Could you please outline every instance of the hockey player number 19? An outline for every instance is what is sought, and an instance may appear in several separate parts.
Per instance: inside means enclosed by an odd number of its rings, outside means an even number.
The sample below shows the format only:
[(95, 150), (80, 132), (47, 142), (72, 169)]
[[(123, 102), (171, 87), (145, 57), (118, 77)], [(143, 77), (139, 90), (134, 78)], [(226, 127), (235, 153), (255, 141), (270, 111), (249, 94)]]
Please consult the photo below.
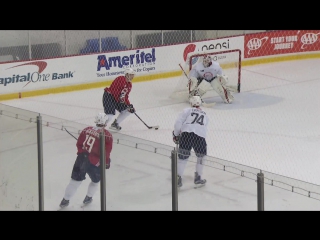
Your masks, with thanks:
[(190, 123), (192, 124), (197, 123), (201, 125), (204, 125), (203, 121), (204, 119), (204, 115), (201, 114), (200, 117), (198, 113), (191, 113), (191, 116), (195, 116), (194, 120)]
[(86, 135), (86, 138), (84, 142), (83, 143), (83, 149), (87, 150), (89, 153), (90, 153), (94, 144), (95, 140), (95, 138), (89, 135)]

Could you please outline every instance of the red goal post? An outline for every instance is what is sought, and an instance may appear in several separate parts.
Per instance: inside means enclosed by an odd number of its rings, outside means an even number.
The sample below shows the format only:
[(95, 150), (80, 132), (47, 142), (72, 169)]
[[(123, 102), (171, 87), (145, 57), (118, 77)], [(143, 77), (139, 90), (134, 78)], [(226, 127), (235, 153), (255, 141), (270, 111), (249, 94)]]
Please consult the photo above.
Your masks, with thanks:
[[(214, 61), (218, 61), (222, 69), (224, 74), (228, 76), (228, 84), (233, 85), (237, 87), (237, 91), (240, 92), (241, 88), (241, 49), (232, 49), (234, 50), (214, 51), (192, 52), (187, 55), (186, 60), (183, 67), (184, 71), (188, 74), (194, 65), (201, 61), (202, 61), (204, 55), (210, 55)], [(188, 79), (182, 71), (182, 74), (178, 81), (176, 86), (170, 96), (172, 98), (179, 99), (183, 99), (188, 100)], [(213, 92), (212, 90), (208, 92)]]

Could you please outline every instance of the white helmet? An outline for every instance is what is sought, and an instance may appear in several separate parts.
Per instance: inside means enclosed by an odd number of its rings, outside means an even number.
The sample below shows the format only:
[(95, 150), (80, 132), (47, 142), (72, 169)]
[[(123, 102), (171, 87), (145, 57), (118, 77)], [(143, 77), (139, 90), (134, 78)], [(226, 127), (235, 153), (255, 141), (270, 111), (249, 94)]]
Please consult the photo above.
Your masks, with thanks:
[(131, 74), (135, 75), (136, 72), (131, 68), (127, 68), (124, 72), (125, 76), (127, 74)]
[(95, 121), (94, 122), (98, 125), (102, 125), (106, 126), (107, 125), (108, 117), (105, 113), (98, 113), (95, 118)]
[(202, 102), (201, 98), (199, 97), (201, 96), (194, 96), (190, 97), (189, 101), (191, 106), (194, 107), (200, 106)]
[(204, 67), (209, 67), (212, 63), (212, 59), (210, 55), (204, 55), (203, 58), (203, 63)]

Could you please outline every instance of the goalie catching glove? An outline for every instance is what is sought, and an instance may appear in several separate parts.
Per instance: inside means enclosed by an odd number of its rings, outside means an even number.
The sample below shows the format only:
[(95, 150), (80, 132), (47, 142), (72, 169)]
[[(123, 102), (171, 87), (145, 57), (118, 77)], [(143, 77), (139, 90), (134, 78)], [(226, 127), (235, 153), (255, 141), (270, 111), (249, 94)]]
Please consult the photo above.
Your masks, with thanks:
[(179, 144), (180, 135), (176, 136), (175, 137), (174, 131), (172, 132), (173, 136), (173, 141), (175, 144)]
[(128, 104), (130, 105), (127, 105), (127, 110), (131, 113), (135, 113), (135, 109), (132, 104)]

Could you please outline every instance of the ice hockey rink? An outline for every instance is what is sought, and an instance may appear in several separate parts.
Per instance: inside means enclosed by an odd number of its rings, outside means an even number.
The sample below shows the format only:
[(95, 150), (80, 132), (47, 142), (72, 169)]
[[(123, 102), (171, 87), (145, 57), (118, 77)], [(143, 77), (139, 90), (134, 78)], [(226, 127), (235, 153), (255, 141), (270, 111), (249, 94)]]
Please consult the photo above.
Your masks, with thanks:
[[(272, 173), (283, 177), (289, 185), (287, 190), (265, 184), (265, 210), (320, 210), (320, 200), (308, 197), (308, 194), (300, 194), (290, 191), (291, 185), (295, 186), (295, 179), (305, 183), (299, 188), (312, 189), (316, 194), (320, 194), (320, 98), (319, 94), (320, 84), (320, 59), (308, 59), (241, 67), (241, 93), (234, 93), (234, 101), (231, 105), (224, 104), (220, 98), (213, 93), (209, 93), (204, 96), (205, 102), (217, 102), (213, 108), (203, 108), (207, 113), (210, 120), (207, 139), (208, 155), (240, 170), (248, 167)], [(106, 189), (107, 210), (171, 210), (171, 158), (148, 151), (139, 151), (133, 147), (118, 145), (115, 140), (111, 158), (111, 167), (106, 173)], [(139, 116), (150, 126), (159, 125), (159, 130), (148, 129), (133, 113), (122, 124), (121, 134), (133, 137), (130, 141), (150, 142), (167, 146), (168, 151), (175, 146), (172, 140), (172, 133), (175, 120), (182, 109), (189, 106), (187, 102), (168, 97), (179, 81), (179, 77), (133, 83), (130, 100)], [(195, 165), (191, 160), (186, 167), (183, 186), (178, 195), (179, 201), (179, 210), (257, 210), (257, 182), (253, 180), (222, 170), (224, 168), (204, 167), (204, 176), (207, 180), (206, 186), (196, 190), (192, 186)], [(103, 89), (92, 89), (11, 100), (0, 102), (6, 105), (86, 125), (93, 125), (94, 115), (103, 111), (102, 102)], [(44, 190), (45, 210), (57, 210), (69, 180), (76, 153), (75, 139), (64, 131), (58, 132), (44, 126)], [(66, 210), (100, 210), (100, 192), (95, 196), (93, 202), (85, 208), (81, 207), (90, 180), (87, 176)], [(7, 151), (16, 151), (27, 146), (8, 146)], [(5, 134), (8, 137), (13, 135), (15, 126)]]

